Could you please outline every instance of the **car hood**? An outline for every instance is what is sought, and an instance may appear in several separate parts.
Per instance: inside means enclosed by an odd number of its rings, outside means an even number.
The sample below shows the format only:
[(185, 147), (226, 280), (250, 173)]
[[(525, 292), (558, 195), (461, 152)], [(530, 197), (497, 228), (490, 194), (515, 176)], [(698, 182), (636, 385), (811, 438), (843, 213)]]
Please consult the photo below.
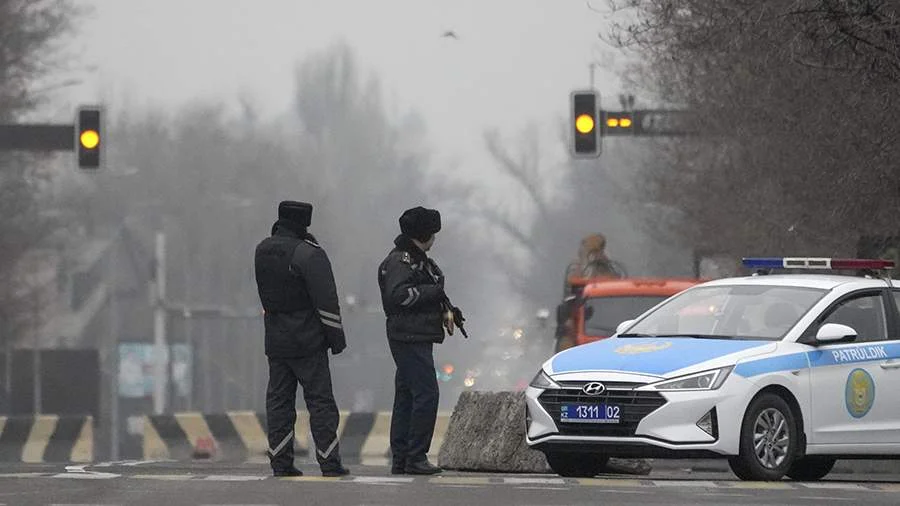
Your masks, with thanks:
[(611, 338), (584, 345), (574, 347), (559, 353), (547, 362), (548, 373), (555, 374), (595, 371), (614, 371), (663, 377), (708, 362), (711, 368), (732, 365), (742, 358), (772, 351), (776, 348), (776, 343), (769, 341), (654, 337), (656, 338)]

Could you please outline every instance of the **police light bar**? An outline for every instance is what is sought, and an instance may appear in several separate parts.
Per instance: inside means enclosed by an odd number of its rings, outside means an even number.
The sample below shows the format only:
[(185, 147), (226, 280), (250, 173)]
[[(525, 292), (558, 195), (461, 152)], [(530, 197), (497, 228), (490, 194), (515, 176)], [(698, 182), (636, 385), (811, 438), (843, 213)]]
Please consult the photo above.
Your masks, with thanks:
[(895, 267), (895, 263), (891, 260), (875, 259), (843, 259), (800, 257), (765, 257), (761, 258), (743, 258), (742, 262), (745, 267), (752, 268), (791, 269), (871, 269), (875, 270), (884, 269), (891, 269)]

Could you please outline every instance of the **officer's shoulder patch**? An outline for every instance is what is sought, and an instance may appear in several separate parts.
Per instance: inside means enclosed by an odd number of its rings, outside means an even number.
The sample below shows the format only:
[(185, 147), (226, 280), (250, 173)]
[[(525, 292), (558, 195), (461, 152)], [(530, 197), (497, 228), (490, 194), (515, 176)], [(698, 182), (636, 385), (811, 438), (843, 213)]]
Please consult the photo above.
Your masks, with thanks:
[(412, 260), (411, 256), (409, 252), (404, 251), (401, 255), (401, 261), (408, 264), (412, 264)]
[(304, 239), (304, 242), (311, 245), (316, 248), (321, 248), (321, 246), (316, 242), (310, 239)]

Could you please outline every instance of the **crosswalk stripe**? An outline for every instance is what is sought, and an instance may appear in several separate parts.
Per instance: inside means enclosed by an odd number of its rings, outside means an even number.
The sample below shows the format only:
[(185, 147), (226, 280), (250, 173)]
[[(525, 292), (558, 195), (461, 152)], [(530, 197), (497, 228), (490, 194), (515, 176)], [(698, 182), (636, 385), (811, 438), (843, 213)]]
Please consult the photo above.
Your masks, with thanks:
[(660, 487), (700, 487), (715, 488), (720, 486), (711, 481), (697, 480), (698, 481), (682, 480), (653, 480), (653, 485)]
[(810, 489), (818, 489), (841, 490), (853, 490), (866, 489), (862, 485), (849, 483), (821, 482), (809, 482), (807, 483), (798, 483), (797, 486)]
[(361, 483), (410, 483), (416, 479), (412, 477), (394, 477), (372, 476), (361, 476), (355, 477), (350, 481)]
[(491, 479), (486, 477), (437, 477), (427, 480), (433, 484), (445, 484), (468, 485), (484, 485), (491, 484)]
[(604, 479), (588, 478), (586, 479), (578, 479), (577, 482), (582, 485), (590, 486), (613, 487), (640, 487), (644, 486), (640, 480), (630, 479)]
[(260, 481), (264, 480), (268, 478), (267, 476), (249, 475), (209, 475), (202, 478), (201, 479), (205, 481), (232, 481), (236, 482), (247, 481)]
[(504, 483), (512, 485), (532, 485), (536, 484), (555, 485), (563, 485), (567, 484), (566, 480), (559, 478), (521, 478), (514, 477), (510, 478), (504, 478)]

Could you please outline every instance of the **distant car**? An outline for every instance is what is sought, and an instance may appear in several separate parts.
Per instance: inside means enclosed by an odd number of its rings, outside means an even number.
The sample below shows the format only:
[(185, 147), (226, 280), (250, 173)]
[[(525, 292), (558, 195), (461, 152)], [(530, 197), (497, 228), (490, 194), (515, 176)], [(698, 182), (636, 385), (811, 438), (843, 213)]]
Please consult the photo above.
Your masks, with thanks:
[(558, 323), (566, 326), (565, 332), (558, 336), (554, 352), (558, 352), (571, 347), (585, 344), (612, 336), (615, 332), (616, 326), (623, 321), (637, 316), (660, 303), (669, 297), (701, 282), (696, 279), (666, 278), (619, 278), (607, 277), (574, 280), (574, 284), (580, 288), (577, 293), (569, 297), (559, 308)]
[[(622, 323), (612, 338), (563, 351), (545, 362), (527, 390), (527, 445), (544, 452), (553, 470), (563, 476), (595, 476), (609, 457), (685, 458), (724, 457), (739, 479), (776, 480), (786, 475), (796, 480), (817, 480), (827, 475), (838, 458), (880, 458), (900, 456), (900, 344), (900, 283), (870, 275), (768, 274), (711, 281), (690, 288), (633, 320)], [(787, 268), (868, 269), (870, 273), (893, 266), (890, 261), (793, 258), (744, 259), (745, 267), (762, 269)]]

